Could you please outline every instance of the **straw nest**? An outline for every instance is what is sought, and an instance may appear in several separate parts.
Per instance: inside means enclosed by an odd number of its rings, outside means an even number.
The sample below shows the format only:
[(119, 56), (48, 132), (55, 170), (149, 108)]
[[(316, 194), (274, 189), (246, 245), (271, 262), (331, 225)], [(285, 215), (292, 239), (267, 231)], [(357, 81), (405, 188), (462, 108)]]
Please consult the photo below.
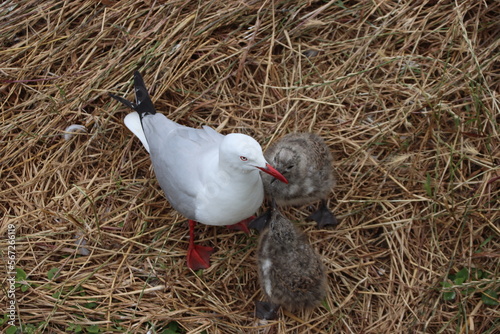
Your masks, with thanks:
[[(1, 96), (0, 188), (2, 272), (1, 305), (9, 305), (8, 236), (15, 235), (15, 257), (17, 272), (15, 324), (28, 333), (453, 333), (498, 333), (500, 181), (499, 98), (500, 2), (492, 0), (356, 1), (231, 0), (221, 1), (6, 1), (1, 4), (0, 92)], [(168, 205), (155, 179), (147, 152), (122, 123), (128, 110), (108, 97), (108, 91), (132, 99), (132, 71), (141, 70), (156, 107), (175, 121), (191, 127), (212, 126), (222, 133), (241, 132), (255, 137), (263, 146), (291, 131), (311, 131), (322, 135), (334, 154), (338, 184), (328, 203), (341, 222), (336, 229), (318, 230), (304, 220), (311, 207), (289, 208), (285, 214), (302, 228), (323, 258), (329, 274), (329, 294), (323, 305), (312, 311), (295, 313), (281, 312), (277, 321), (259, 322), (254, 316), (254, 301), (262, 298), (255, 266), (256, 235), (200, 225), (197, 230), (201, 244), (216, 246), (211, 268), (195, 274), (184, 265), (188, 238), (186, 221)], [(1, 329), (12, 332), (4, 316)]]

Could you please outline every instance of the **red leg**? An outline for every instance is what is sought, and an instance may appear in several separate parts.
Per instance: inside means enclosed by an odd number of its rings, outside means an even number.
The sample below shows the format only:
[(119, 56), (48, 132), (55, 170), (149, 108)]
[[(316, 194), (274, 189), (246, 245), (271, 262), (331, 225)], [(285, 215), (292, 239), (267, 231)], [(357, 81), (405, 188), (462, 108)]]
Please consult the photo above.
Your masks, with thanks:
[(227, 226), (228, 229), (237, 230), (245, 232), (247, 234), (251, 233), (250, 232), (248, 228), (248, 224), (255, 219), (255, 216), (252, 216), (235, 224)]
[(187, 261), (188, 267), (194, 270), (203, 269), (207, 269), (210, 265), (210, 256), (214, 250), (212, 247), (207, 247), (194, 244), (194, 229), (196, 222), (192, 220), (189, 220), (189, 234), (190, 238), (189, 243), (187, 257)]

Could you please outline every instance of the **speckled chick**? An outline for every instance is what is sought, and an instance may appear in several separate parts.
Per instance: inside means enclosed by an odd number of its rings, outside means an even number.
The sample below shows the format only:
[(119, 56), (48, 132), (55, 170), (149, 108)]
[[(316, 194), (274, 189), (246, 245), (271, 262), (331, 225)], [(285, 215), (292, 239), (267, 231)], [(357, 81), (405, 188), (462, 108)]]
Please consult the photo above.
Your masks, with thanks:
[(335, 185), (335, 179), (332, 166), (332, 156), (330, 150), (321, 137), (313, 133), (289, 133), (268, 148), (264, 154), (267, 160), (286, 177), (290, 184), (275, 182), (273, 178), (266, 175), (262, 175), (266, 195), (272, 198), (281, 206), (309, 204), (321, 200), (320, 208), (308, 218), (317, 222), (320, 229), (326, 225), (338, 225), (335, 216), (326, 208), (326, 199)]
[[(256, 303), (256, 313), (259, 318), (274, 319), (277, 307), (281, 306), (290, 311), (295, 311), (315, 307), (326, 297), (326, 273), (320, 257), (314, 250), (309, 243), (306, 236), (294, 226), (294, 224), (283, 216), (275, 206), (271, 211), (271, 215), (266, 228), (261, 232), (257, 254), (259, 281), (262, 289), (270, 302), (277, 306), (270, 308), (272, 315), (267, 314), (269, 310), (269, 303), (261, 302)], [(267, 307), (267, 311), (260, 308)]]

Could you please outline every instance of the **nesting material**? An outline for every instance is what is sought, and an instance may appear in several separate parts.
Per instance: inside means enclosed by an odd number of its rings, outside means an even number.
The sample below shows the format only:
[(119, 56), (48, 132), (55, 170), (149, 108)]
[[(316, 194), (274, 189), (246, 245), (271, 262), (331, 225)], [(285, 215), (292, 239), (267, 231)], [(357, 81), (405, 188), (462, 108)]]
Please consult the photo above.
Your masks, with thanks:
[(314, 250), (309, 243), (306, 236), (294, 226), (292, 222), (283, 216), (275, 206), (272, 210), (268, 226), (263, 230), (260, 237), (257, 256), (259, 279), (260, 285), (269, 302), (275, 305), (260, 302), (256, 304), (256, 315), (262, 318), (271, 319), (275, 317), (276, 306), (280, 306), (291, 311), (295, 311), (316, 307), (326, 296), (326, 273), (320, 257)]

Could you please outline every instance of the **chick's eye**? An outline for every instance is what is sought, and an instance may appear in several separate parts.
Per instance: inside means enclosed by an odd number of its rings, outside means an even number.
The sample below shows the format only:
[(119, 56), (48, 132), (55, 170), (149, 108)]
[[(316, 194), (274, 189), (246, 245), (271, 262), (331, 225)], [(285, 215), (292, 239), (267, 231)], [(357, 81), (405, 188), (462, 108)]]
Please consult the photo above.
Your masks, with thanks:
[(248, 160), (247, 157), (243, 156), (240, 156), (240, 160), (243, 161), (247, 161)]

